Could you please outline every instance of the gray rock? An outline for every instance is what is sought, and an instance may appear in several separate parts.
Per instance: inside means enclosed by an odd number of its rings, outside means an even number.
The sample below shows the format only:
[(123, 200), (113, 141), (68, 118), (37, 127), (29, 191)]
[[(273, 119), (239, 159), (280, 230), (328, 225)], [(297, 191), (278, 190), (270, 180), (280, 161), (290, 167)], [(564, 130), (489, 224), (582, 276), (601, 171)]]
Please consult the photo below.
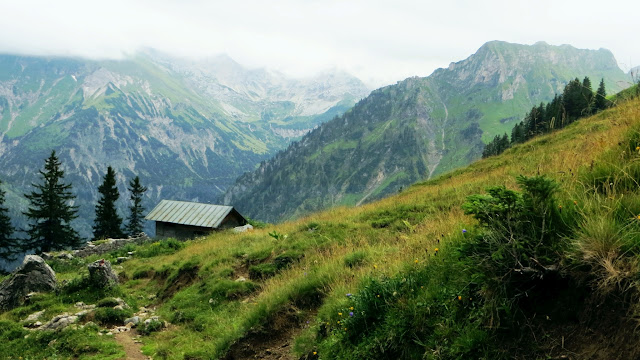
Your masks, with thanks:
[(107, 260), (102, 259), (94, 262), (88, 265), (89, 274), (89, 278), (92, 285), (99, 288), (105, 288), (112, 287), (118, 284), (118, 280), (117, 276), (113, 270), (112, 270), (110, 262)]
[(62, 253), (58, 255), (57, 254), (57, 258), (63, 260), (71, 260), (75, 257), (69, 253)]
[(138, 316), (133, 316), (133, 317), (126, 319), (125, 319), (124, 323), (126, 324), (133, 323), (131, 324), (136, 325), (140, 323), (140, 317)]
[(58, 330), (66, 327), (74, 323), (78, 320), (78, 317), (74, 315), (70, 315), (67, 313), (56, 316), (50, 321), (39, 328), (41, 330)]
[(35, 292), (45, 292), (54, 291), (56, 287), (56, 278), (55, 273), (44, 261), (40, 256), (34, 255), (27, 255), (24, 259), (22, 265), (0, 284), (0, 311), (9, 310), (23, 304), (28, 293)]
[(241, 233), (253, 230), (253, 226), (249, 224), (245, 224), (247, 225), (241, 226), (236, 227), (232, 230), (236, 233)]
[(45, 310), (41, 310), (28, 316), (24, 321), (26, 323), (33, 323), (35, 322), (44, 314)]

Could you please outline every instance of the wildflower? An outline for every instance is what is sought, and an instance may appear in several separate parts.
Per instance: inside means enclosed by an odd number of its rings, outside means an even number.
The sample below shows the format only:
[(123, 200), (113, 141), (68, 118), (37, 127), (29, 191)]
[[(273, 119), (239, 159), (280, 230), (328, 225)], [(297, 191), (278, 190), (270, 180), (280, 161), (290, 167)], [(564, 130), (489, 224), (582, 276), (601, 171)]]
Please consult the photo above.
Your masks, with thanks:
[(347, 328), (344, 328), (344, 331), (347, 331)]
[(353, 295), (351, 293), (347, 293), (346, 295), (347, 297), (351, 297)]
[(415, 259), (414, 262), (415, 263), (417, 264), (419, 262), (418, 259)]
[(468, 231), (466, 229), (462, 229), (462, 233), (464, 234)]
[(349, 311), (349, 316), (352, 317), (354, 316), (354, 314), (352, 310), (350, 313)]
[(354, 310), (354, 309), (353, 305), (351, 308), (350, 306), (350, 310)]
[(462, 298), (462, 296), (459, 295), (458, 298), (459, 302)]
[(337, 321), (337, 324), (340, 324), (340, 321)]
[(575, 204), (573, 205), (577, 205), (577, 201), (572, 202)]
[(637, 146), (636, 149), (636, 151), (640, 151), (640, 146)]
[(378, 293), (377, 297), (379, 298), (380, 296)]
[(440, 250), (437, 248), (435, 248), (435, 252), (438, 252)]
[(340, 316), (342, 316), (342, 313), (340, 312), (337, 314)]
[(317, 355), (317, 351), (316, 353), (314, 350), (313, 355)]
[(639, 215), (637, 217), (640, 221), (640, 215)]
[(378, 266), (375, 264), (373, 265), (374, 269), (377, 269)]

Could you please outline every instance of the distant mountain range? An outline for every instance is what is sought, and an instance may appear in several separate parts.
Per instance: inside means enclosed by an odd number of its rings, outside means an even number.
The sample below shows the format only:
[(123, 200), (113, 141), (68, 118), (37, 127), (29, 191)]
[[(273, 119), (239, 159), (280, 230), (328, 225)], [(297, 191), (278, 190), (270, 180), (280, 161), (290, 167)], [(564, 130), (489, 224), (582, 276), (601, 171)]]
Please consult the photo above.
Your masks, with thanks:
[(82, 216), (75, 225), (83, 236), (90, 236), (97, 190), (109, 164), (117, 171), (122, 198), (122, 215), (126, 216), (126, 182), (137, 174), (148, 188), (145, 203), (148, 210), (161, 199), (169, 199), (213, 202), (241, 174), (250, 170), (320, 124), (344, 112), (370, 92), (360, 80), (343, 72), (335, 71), (304, 79), (292, 79), (280, 73), (263, 69), (248, 70), (225, 55), (196, 62), (177, 58), (148, 50), (120, 61), (96, 61), (73, 58), (53, 58), (0, 55), (0, 177), (6, 185), (8, 204), (18, 226), (23, 226), (25, 220), (20, 214), (28, 205), (22, 194), (31, 190), (30, 184), (39, 180), (37, 174), (52, 149), (56, 150), (66, 170), (66, 181), (73, 183)]
[(553, 46), (540, 42), (530, 46), (493, 41), (483, 45), (477, 52), (465, 60), (453, 63), (425, 78), (411, 78), (374, 91), (344, 114), (320, 126), (253, 171), (242, 176), (225, 193), (222, 202), (235, 205), (243, 214), (265, 221), (278, 221), (336, 205), (354, 205), (380, 198), (422, 179), (426, 179), (467, 164), (480, 157), (485, 143), (496, 135), (510, 131), (532, 106), (552, 99), (572, 79), (587, 76), (597, 85), (602, 77), (610, 94), (630, 86), (631, 78), (620, 69), (609, 50), (581, 50), (568, 45)]

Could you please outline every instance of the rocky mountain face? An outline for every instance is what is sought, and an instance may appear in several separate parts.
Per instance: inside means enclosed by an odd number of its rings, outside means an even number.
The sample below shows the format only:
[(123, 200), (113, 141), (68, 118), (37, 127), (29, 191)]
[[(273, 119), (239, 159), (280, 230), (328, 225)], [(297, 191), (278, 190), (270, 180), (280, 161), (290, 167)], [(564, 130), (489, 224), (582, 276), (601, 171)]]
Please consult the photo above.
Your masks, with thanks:
[(237, 207), (243, 214), (266, 221), (277, 221), (336, 205), (356, 205), (385, 196), (413, 183), (467, 164), (480, 157), (485, 141), (510, 130), (534, 104), (551, 100), (572, 78), (589, 76), (595, 84), (603, 77), (609, 93), (618, 91), (630, 85), (630, 77), (621, 71), (609, 50), (581, 50), (568, 45), (552, 46), (541, 42), (530, 46), (494, 41), (484, 45), (473, 55), (444, 69), (439, 69), (427, 78), (409, 78), (397, 84), (376, 90), (343, 115), (320, 126), (253, 171), (242, 176), (224, 195), (223, 202)]
[(55, 149), (64, 166), (67, 181), (72, 183), (77, 194), (81, 217), (75, 225), (85, 237), (90, 235), (97, 190), (109, 164), (116, 170), (122, 197), (122, 215), (126, 217), (127, 181), (137, 175), (148, 189), (145, 205), (149, 210), (162, 198), (208, 202), (212, 202), (238, 177), (323, 122), (341, 114), (369, 92), (357, 78), (337, 72), (307, 79), (292, 79), (278, 73), (265, 70), (247, 70), (226, 56), (200, 61), (186, 61), (150, 51), (132, 57), (119, 61), (90, 61), (81, 59), (28, 57), (0, 55), (0, 176), (6, 185), (8, 204), (18, 225), (23, 227), (25, 219), (19, 214), (27, 208), (22, 194), (31, 191), (31, 183), (39, 181), (37, 176), (51, 150)]

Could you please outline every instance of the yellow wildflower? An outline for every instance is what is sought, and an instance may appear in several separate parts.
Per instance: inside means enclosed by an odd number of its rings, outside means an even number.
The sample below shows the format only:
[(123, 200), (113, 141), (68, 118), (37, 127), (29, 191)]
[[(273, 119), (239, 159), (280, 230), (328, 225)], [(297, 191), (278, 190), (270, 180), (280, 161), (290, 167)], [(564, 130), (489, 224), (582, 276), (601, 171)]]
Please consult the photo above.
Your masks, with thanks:
[(458, 296), (458, 300), (461, 300), (463, 298), (460, 296)]
[(350, 310), (354, 310), (354, 307), (350, 307)]
[(317, 355), (317, 351), (316, 353), (314, 350), (313, 355)]
[(342, 316), (342, 313), (340, 312), (337, 314), (340, 316)]
[(414, 262), (417, 263), (419, 262), (418, 259), (415, 259)]
[(438, 252), (440, 250), (437, 248), (435, 248), (435, 252)]

